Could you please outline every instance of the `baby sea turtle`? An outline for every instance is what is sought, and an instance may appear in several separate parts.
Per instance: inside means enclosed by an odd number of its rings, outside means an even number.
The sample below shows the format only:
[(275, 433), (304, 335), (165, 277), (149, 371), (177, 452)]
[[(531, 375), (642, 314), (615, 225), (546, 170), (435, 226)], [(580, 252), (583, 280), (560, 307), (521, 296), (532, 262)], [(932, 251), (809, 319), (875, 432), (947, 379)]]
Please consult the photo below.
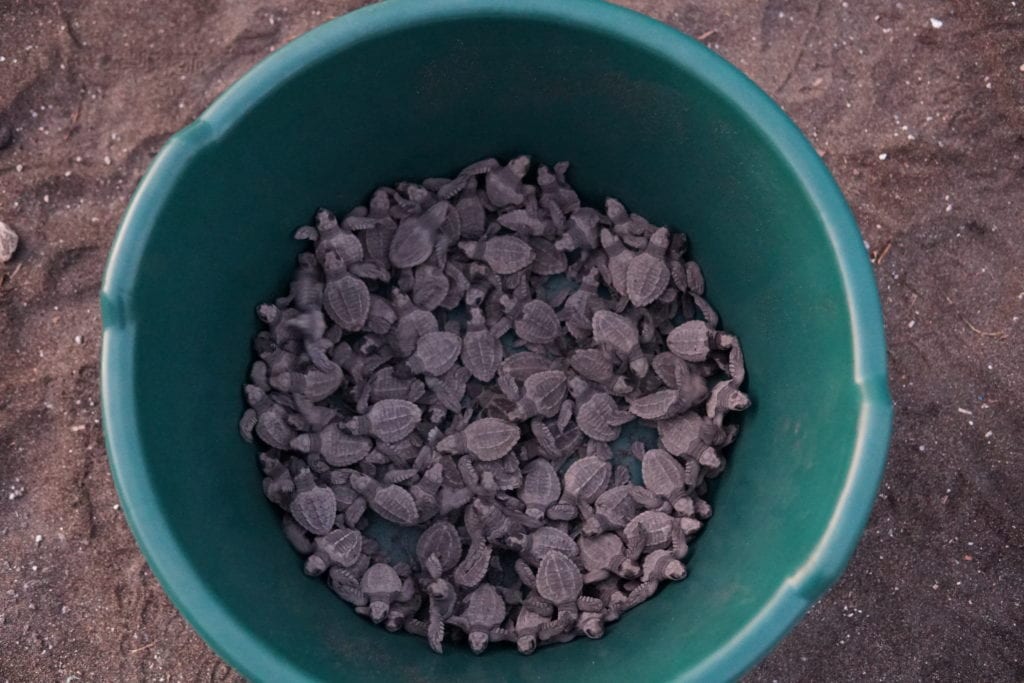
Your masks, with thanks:
[(372, 510), (385, 519), (401, 526), (412, 526), (418, 523), (419, 515), (414, 499), (407, 490), (396, 484), (381, 486), (374, 478), (361, 474), (353, 474), (350, 479), (350, 484), (355, 491), (366, 498), (368, 504)]
[(287, 415), (283, 407), (275, 401), (265, 392), (253, 385), (246, 385), (245, 394), (252, 411), (243, 415), (243, 424), (251, 424), (255, 419), (254, 433), (265, 443), (272, 448), (287, 450), (295, 433), (288, 424)]
[(681, 558), (685, 556), (688, 550), (685, 536), (694, 534), (702, 526), (698, 520), (686, 517), (675, 518), (663, 512), (650, 510), (641, 513), (624, 528), (623, 532), (628, 548), (627, 556), (634, 558), (657, 549), (670, 548), (674, 556)]
[(522, 421), (537, 415), (550, 418), (558, 414), (567, 390), (565, 373), (560, 370), (549, 370), (533, 374), (526, 379), (520, 396), (511, 399), (515, 400), (515, 406), (508, 416), (513, 421)]
[(706, 438), (708, 434), (708, 426), (706, 426), (705, 419), (695, 412), (691, 411), (670, 419), (658, 421), (657, 426), (661, 447), (673, 455), (696, 457), (702, 449), (708, 445)]
[(559, 337), (562, 329), (556, 313), (550, 305), (540, 299), (532, 299), (525, 304), (515, 322), (514, 329), (519, 338), (528, 343), (540, 345), (549, 344)]
[(499, 275), (510, 275), (526, 269), (534, 260), (536, 256), (533, 250), (528, 243), (517, 237), (509, 235), (503, 235), (480, 241), (464, 241), (459, 244), (459, 248), (468, 258), (485, 262), (493, 272)]
[(353, 418), (345, 423), (345, 427), (353, 434), (357, 435), (370, 434), (387, 443), (397, 442), (408, 436), (415, 428), (422, 416), (422, 411), (420, 407), (409, 401), (401, 399), (386, 399), (374, 403), (366, 414)]
[(304, 470), (294, 477), (295, 489), (295, 494), (289, 506), (289, 511), (294, 519), (305, 529), (310, 533), (318, 536), (328, 533), (334, 525), (336, 513), (336, 499), (330, 488), (317, 485), (312, 473), (308, 470)]
[(642, 377), (647, 374), (649, 364), (640, 347), (640, 342), (636, 324), (624, 316), (605, 310), (595, 312), (592, 321), (592, 327), (595, 342), (607, 350), (616, 354), (624, 360), (629, 362), (630, 368), (637, 377)]
[(588, 584), (596, 583), (612, 576), (619, 576), (625, 579), (633, 579), (640, 576), (641, 568), (636, 562), (625, 555), (625, 547), (620, 537), (614, 533), (605, 533), (593, 536), (582, 536), (577, 540), (580, 559), (586, 572), (583, 576), (583, 583)]
[(644, 558), (643, 565), (642, 581), (658, 583), (665, 580), (678, 581), (686, 578), (686, 569), (683, 563), (667, 550), (661, 549), (652, 551)]
[(591, 251), (597, 248), (599, 244), (599, 225), (601, 221), (601, 213), (590, 207), (581, 207), (570, 214), (566, 221), (564, 234), (555, 242), (555, 247), (561, 251), (570, 252), (578, 250)]
[(558, 503), (547, 511), (551, 519), (564, 521), (574, 519), (578, 516), (580, 506), (587, 507), (607, 488), (612, 476), (612, 467), (610, 463), (595, 457), (590, 456), (576, 460), (566, 471), (563, 477), (563, 493)]
[(477, 380), (486, 383), (493, 379), (502, 360), (503, 350), (500, 339), (490, 330), (479, 306), (470, 307), (470, 317), (467, 323), (467, 330), (462, 340), (461, 359), (462, 363)]
[(363, 460), (370, 452), (372, 448), (372, 442), (368, 438), (347, 434), (337, 422), (328, 425), (318, 433), (311, 433), (301, 434), (293, 438), (290, 443), (290, 447), (294, 450), (304, 454), (313, 453), (320, 454), (332, 467), (349, 467)]
[(508, 547), (518, 552), (521, 557), (533, 566), (538, 566), (543, 559), (549, 552), (556, 550), (571, 558), (575, 557), (580, 553), (575, 541), (565, 532), (550, 526), (538, 528), (529, 534), (519, 533), (510, 535), (506, 540)]
[(648, 451), (643, 455), (642, 464), (642, 471), (644, 484), (647, 489), (668, 501), (677, 514), (692, 516), (694, 512), (693, 502), (689, 495), (689, 489), (684, 468), (673, 456), (663, 449), (653, 449)]
[(472, 542), (469, 546), (465, 556), (457, 566), (453, 573), (454, 583), (461, 588), (470, 589), (480, 584), (489, 569), (493, 551), (491, 545), (484, 540), (480, 539)]
[(323, 307), (333, 321), (346, 331), (357, 331), (363, 329), (369, 314), (370, 294), (366, 284), (363, 280), (350, 274), (343, 258), (339, 253), (332, 251), (326, 253), (324, 263), (326, 282), (324, 290)]
[(521, 607), (516, 618), (514, 629), (514, 637), (518, 651), (522, 654), (530, 654), (535, 651), (540, 641), (540, 636), (542, 629), (552, 623), (551, 620), (526, 607)]
[(449, 279), (444, 270), (433, 264), (425, 263), (416, 268), (414, 274), (414, 283), (411, 296), (414, 304), (426, 311), (432, 311), (439, 307), (447, 297), (451, 284)]
[(553, 243), (549, 239), (533, 238), (529, 240), (529, 245), (536, 257), (530, 266), (531, 273), (536, 276), (547, 277), (565, 273), (568, 267), (568, 259), (564, 253), (556, 249)]
[(462, 340), (460, 336), (452, 332), (440, 331), (434, 331), (421, 335), (416, 344), (416, 350), (407, 362), (408, 367), (413, 373), (439, 376), (449, 371), (457, 361), (462, 349)]
[(629, 265), (636, 254), (624, 246), (619, 237), (610, 230), (605, 228), (600, 230), (600, 244), (607, 258), (608, 270), (610, 278), (609, 284), (620, 296), (628, 296), (627, 282)]
[(265, 475), (263, 482), (263, 490), (266, 497), (273, 503), (287, 509), (295, 490), (295, 483), (288, 467), (277, 458), (271, 456), (266, 453), (260, 453), (261, 468)]
[(643, 307), (652, 303), (662, 295), (670, 280), (669, 269), (665, 262), (665, 253), (669, 243), (670, 236), (667, 228), (660, 228), (652, 234), (645, 250), (630, 260), (626, 276), (626, 292), (632, 304), (638, 307)]
[(358, 561), (361, 555), (363, 538), (361, 533), (353, 529), (341, 528), (332, 530), (325, 535), (316, 537), (314, 541), (316, 551), (307, 558), (304, 569), (307, 574), (313, 576), (322, 574), (333, 566), (350, 567)]
[(583, 586), (582, 576), (577, 566), (569, 557), (557, 550), (551, 550), (542, 559), (536, 572), (536, 591), (543, 600), (555, 607), (557, 614), (557, 620), (566, 630), (575, 623), (578, 613), (577, 601), (580, 597)]
[(462, 556), (462, 543), (458, 531), (454, 525), (447, 521), (442, 520), (434, 523), (425, 529), (417, 541), (416, 554), (421, 565), (425, 565), (431, 554), (437, 557), (442, 573), (446, 574), (454, 570)]
[(517, 381), (521, 382), (531, 375), (545, 370), (556, 369), (556, 362), (539, 353), (532, 351), (520, 351), (512, 354), (504, 358), (499, 365), (499, 373), (507, 375)]
[(627, 398), (629, 405), (629, 411), (641, 419), (652, 420), (661, 420), (670, 418), (686, 410), (692, 405), (682, 398), (679, 391), (672, 389), (664, 389), (648, 394)]
[(526, 466), (524, 482), (519, 494), (520, 500), (526, 505), (525, 514), (530, 517), (539, 521), (544, 519), (548, 509), (560, 499), (561, 493), (561, 482), (552, 464), (547, 460), (539, 458), (532, 461)]
[(485, 187), (488, 200), (494, 207), (501, 208), (512, 205), (520, 205), (525, 200), (523, 180), (530, 167), (531, 159), (526, 156), (520, 156), (511, 160), (507, 165), (494, 168), (487, 171), (485, 179)]
[(458, 454), (467, 452), (484, 462), (498, 460), (509, 453), (519, 440), (521, 432), (518, 426), (500, 419), (488, 417), (473, 421), (464, 430), (446, 437), (437, 444), (437, 449), (444, 453)]
[(581, 530), (584, 535), (592, 536), (607, 531), (617, 531), (622, 529), (636, 516), (638, 507), (655, 508), (659, 506), (660, 500), (657, 496), (643, 488), (630, 484), (624, 484), (610, 488), (598, 496), (594, 502), (592, 514), (585, 518)]
[(615, 369), (612, 360), (605, 351), (595, 348), (579, 349), (572, 352), (569, 361), (570, 367), (581, 377), (602, 386), (610, 386), (616, 377)]
[(684, 360), (695, 363), (707, 360), (710, 353), (720, 347), (720, 337), (721, 333), (714, 330), (703, 320), (691, 320), (680, 325), (673, 329), (666, 339), (669, 350)]
[(397, 319), (390, 341), (390, 346), (394, 349), (398, 356), (404, 358), (410, 356), (415, 351), (417, 343), (422, 336), (429, 333), (438, 331), (439, 327), (437, 319), (433, 314), (416, 306), (407, 295), (397, 289), (392, 291), (392, 300)]
[(614, 398), (607, 394), (596, 390), (582, 379), (575, 377), (568, 382), (569, 389), (576, 403), (577, 424), (582, 432), (591, 439), (603, 442), (611, 442), (618, 438), (622, 426), (636, 418), (632, 413), (620, 409)]
[(426, 385), (432, 392), (438, 403), (449, 411), (456, 413), (461, 411), (462, 403), (467, 391), (467, 386), (471, 376), (470, 372), (461, 365), (455, 365), (441, 376), (434, 377), (428, 376), (425, 379)]
[(361, 591), (365, 596), (367, 604), (356, 608), (358, 613), (370, 616), (373, 623), (381, 623), (387, 616), (393, 602), (405, 602), (411, 600), (415, 592), (415, 587), (412, 581), (407, 579), (403, 581), (396, 571), (391, 565), (379, 562), (369, 567), (363, 575), (360, 584)]
[(506, 640), (508, 636), (507, 631), (501, 627), (506, 615), (506, 606), (497, 590), (491, 584), (482, 584), (466, 597), (466, 607), (461, 614), (450, 618), (449, 622), (467, 634), (471, 650), (476, 654), (481, 654), (492, 641)]
[(433, 253), (438, 231), (446, 219), (451, 205), (443, 201), (435, 204), (421, 215), (411, 215), (402, 219), (390, 244), (389, 253), (390, 263), (396, 268), (411, 268), (425, 262)]
[(740, 391), (732, 380), (718, 382), (711, 391), (707, 401), (706, 413), (717, 425), (721, 426), (725, 416), (728, 412), (737, 412), (745, 410), (750, 406), (750, 399), (744, 392)]

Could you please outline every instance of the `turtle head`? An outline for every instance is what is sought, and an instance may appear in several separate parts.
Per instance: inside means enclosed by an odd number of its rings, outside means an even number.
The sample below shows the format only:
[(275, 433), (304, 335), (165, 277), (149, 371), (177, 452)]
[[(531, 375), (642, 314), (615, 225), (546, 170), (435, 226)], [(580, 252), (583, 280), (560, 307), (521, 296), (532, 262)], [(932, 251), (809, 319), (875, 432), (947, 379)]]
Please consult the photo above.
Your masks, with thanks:
[(591, 613), (585, 612), (581, 614), (579, 627), (583, 634), (592, 639), (596, 639), (601, 638), (604, 634), (604, 624), (600, 613)]
[(468, 638), (471, 650), (475, 654), (481, 654), (487, 647), (489, 643), (489, 637), (488, 633), (481, 631), (474, 631), (469, 634)]
[(639, 577), (641, 573), (641, 568), (636, 562), (628, 558), (624, 558), (620, 563), (618, 569), (618, 574), (625, 579), (633, 579)]
[(586, 518), (582, 524), (581, 531), (585, 536), (592, 536), (600, 534), (603, 530), (601, 522), (596, 515)]
[(378, 600), (370, 603), (369, 607), (371, 620), (376, 624), (380, 624), (387, 616), (389, 611), (389, 607), (387, 603)]
[(537, 646), (537, 639), (535, 635), (524, 635), (517, 638), (516, 643), (518, 651), (522, 654), (530, 654), (534, 652)]
[(527, 544), (527, 538), (525, 534), (521, 532), (511, 534), (505, 539), (505, 543), (509, 549), (519, 552), (523, 551)]
[(665, 578), (673, 581), (677, 581), (686, 577), (686, 570), (684, 566), (680, 561), (673, 559), (666, 564), (663, 571)]

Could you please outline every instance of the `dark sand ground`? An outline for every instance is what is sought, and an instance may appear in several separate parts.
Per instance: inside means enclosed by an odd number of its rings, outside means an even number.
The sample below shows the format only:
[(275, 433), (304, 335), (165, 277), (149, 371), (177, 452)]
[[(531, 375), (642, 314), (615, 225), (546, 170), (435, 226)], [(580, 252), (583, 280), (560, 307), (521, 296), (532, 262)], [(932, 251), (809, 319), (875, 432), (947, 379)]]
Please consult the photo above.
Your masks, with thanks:
[[(750, 673), (750, 680), (1023, 680), (1024, 674), (1024, 354), (1021, 349), (1024, 294), (1024, 0), (905, 0), (901, 3), (876, 0), (636, 0), (626, 3), (701, 38), (743, 69), (785, 107), (817, 147), (851, 201), (872, 254), (886, 317), (897, 420), (887, 472), (868, 530), (846, 574), (769, 658)], [(299, 1), (0, 0), (0, 218), (21, 234), (22, 243), (14, 259), (0, 270), (0, 681), (222, 680), (238, 678), (199, 639), (168, 602), (139, 554), (117, 504), (102, 443), (97, 394), (100, 321), (96, 298), (106, 253), (130, 192), (163, 140), (198, 114), (217, 94), (270, 50), (359, 2)], [(14, 129), (8, 144), (2, 126)]]

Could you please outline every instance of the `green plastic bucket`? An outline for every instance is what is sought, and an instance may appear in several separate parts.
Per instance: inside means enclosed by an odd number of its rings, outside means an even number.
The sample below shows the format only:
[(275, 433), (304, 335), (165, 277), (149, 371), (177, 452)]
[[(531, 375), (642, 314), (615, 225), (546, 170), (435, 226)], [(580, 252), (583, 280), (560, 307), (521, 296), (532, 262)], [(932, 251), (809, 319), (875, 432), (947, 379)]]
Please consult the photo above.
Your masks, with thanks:
[[(853, 218), (831, 176), (800, 132), (766, 95), (730, 65), (688, 37), (631, 11), (591, 0), (391, 0), (333, 20), (268, 57), (165, 145), (136, 192), (112, 248), (103, 289), (102, 397), (109, 458), (127, 519), (154, 572), (185, 617), (220, 655), (253, 680), (541, 681), (716, 680), (736, 677), (762, 657), (840, 574), (867, 519), (884, 464), (891, 419), (881, 314), (872, 274)], [(524, 152), (544, 162), (572, 160), (571, 179), (590, 203), (612, 194), (653, 221), (687, 231), (707, 278), (710, 298), (744, 343), (753, 402), (713, 499), (716, 511), (689, 559), (690, 577), (623, 617), (601, 641), (578, 640), (525, 657), (499, 646), (478, 657), (457, 646), (436, 657), (419, 638), (388, 634), (356, 615), (319, 580), (308, 579), (280, 530), (277, 514), (262, 496), (254, 449), (236, 434), (257, 304), (284, 291), (299, 247), (290, 234), (322, 204), (339, 211), (363, 201), (378, 184), (450, 173), (471, 160)]]

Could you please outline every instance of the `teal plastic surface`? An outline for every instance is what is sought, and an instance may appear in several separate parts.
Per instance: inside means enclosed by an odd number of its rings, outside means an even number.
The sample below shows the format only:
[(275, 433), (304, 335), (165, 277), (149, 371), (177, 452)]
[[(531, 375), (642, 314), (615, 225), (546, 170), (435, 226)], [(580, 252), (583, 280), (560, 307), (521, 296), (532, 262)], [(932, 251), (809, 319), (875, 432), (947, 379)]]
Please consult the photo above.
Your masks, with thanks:
[[(155, 574), (179, 609), (214, 649), (249, 678), (258, 681), (521, 681), (722, 680), (736, 677), (765, 655), (844, 568), (868, 516), (884, 465), (891, 420), (880, 307), (870, 267), (849, 208), (815, 151), (767, 95), (726, 62), (688, 37), (641, 15), (593, 0), (388, 0), (327, 23), (268, 57), (167, 143), (140, 184), (111, 250), (103, 291), (102, 401), (110, 463), (129, 523)], [(572, 161), (571, 180), (592, 204), (611, 194), (653, 221), (686, 231), (707, 278), (709, 297), (744, 343), (753, 403), (714, 495), (715, 515), (694, 547), (687, 578), (625, 616), (601, 641), (580, 640), (523, 657), (503, 646), (478, 657), (457, 646), (438, 657), (413, 636), (389, 634), (357, 616), (318, 580), (308, 579), (280, 531), (276, 513), (262, 497), (254, 450), (236, 435), (257, 304), (284, 292), (299, 246), (290, 236), (321, 204), (343, 212), (381, 184), (450, 173), (471, 160), (524, 152), (543, 162)]]

